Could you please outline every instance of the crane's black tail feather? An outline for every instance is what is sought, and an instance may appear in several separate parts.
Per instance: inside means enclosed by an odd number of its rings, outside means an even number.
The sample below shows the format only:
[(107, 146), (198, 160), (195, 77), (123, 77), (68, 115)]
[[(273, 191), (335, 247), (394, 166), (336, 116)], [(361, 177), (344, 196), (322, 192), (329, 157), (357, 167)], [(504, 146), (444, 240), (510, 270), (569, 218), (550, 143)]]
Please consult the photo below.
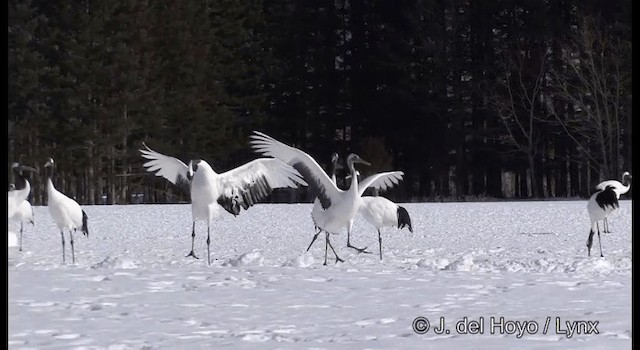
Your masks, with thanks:
[(82, 214), (83, 214), (82, 223), (82, 231), (84, 235), (89, 236), (88, 223), (88, 217), (85, 211), (83, 209)]
[(397, 210), (398, 224), (398, 228), (402, 229), (406, 226), (408, 226), (409, 231), (413, 233), (412, 228), (411, 220), (409, 214), (405, 208), (400, 206), (399, 205)]

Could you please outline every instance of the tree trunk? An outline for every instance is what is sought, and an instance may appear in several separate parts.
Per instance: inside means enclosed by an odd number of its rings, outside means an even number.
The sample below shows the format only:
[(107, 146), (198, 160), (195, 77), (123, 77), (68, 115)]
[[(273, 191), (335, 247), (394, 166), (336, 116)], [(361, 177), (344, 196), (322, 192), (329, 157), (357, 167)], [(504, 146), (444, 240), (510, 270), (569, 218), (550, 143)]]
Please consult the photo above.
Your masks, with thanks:
[(528, 168), (529, 172), (528, 174), (530, 181), (529, 196), (534, 196), (532, 197), (537, 198), (539, 197), (539, 193), (538, 180), (536, 176), (536, 171), (535, 160), (533, 156), (534, 155), (529, 154), (528, 157)]
[(115, 171), (116, 160), (115, 159), (115, 150), (113, 146), (110, 146), (109, 157), (110, 158), (109, 163), (109, 172), (108, 170), (109, 178), (109, 185), (108, 204), (116, 204), (116, 180), (117, 182)]
[(129, 203), (128, 192), (128, 177), (127, 175), (131, 173), (131, 169), (128, 163), (128, 145), (127, 140), (128, 132), (128, 111), (127, 106), (125, 103), (123, 114), (123, 123), (124, 129), (122, 137), (122, 149), (124, 153), (122, 159), (122, 174), (120, 184), (120, 188), (121, 194), (118, 203), (125, 204)]
[(94, 146), (92, 145), (88, 147), (87, 156), (88, 162), (86, 172), (87, 176), (86, 185), (86, 190), (88, 190), (87, 197), (88, 201), (90, 205), (95, 205), (96, 203), (95, 174), (94, 161), (91, 161), (94, 159), (93, 154), (92, 155)]

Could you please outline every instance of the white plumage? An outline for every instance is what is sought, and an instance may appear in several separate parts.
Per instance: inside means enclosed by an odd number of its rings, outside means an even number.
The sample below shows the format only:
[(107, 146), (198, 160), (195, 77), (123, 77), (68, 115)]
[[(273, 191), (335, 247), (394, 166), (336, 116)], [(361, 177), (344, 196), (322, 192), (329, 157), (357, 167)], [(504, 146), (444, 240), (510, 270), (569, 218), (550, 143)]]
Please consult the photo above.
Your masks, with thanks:
[[(312, 218), (316, 226), (325, 231), (325, 264), (326, 266), (327, 247), (331, 247), (336, 257), (336, 262), (343, 261), (337, 255), (330, 242), (329, 235), (339, 233), (339, 231), (350, 223), (357, 211), (360, 197), (367, 187), (385, 188), (394, 183), (395, 172), (376, 174), (365, 180), (360, 188), (356, 175), (352, 177), (351, 185), (348, 190), (340, 190), (314, 159), (306, 153), (296, 148), (287, 145), (261, 132), (254, 131), (251, 142), (252, 146), (256, 152), (279, 159), (291, 165), (303, 175), (310, 188), (316, 195), (321, 205), (312, 208)], [(350, 154), (347, 158), (347, 165), (353, 175), (356, 171), (354, 165), (355, 163), (370, 164), (355, 154)]]
[[(329, 174), (333, 183), (337, 185), (336, 170), (344, 168), (338, 163), (339, 156), (335, 151), (331, 156), (331, 165), (329, 170)], [(307, 249), (308, 252), (309, 250), (317, 238), (319, 234), (322, 230), (314, 224), (315, 234)], [(322, 205), (317, 197), (314, 201), (314, 208)], [(318, 209), (313, 209), (316, 210)]]
[[(383, 191), (399, 183), (405, 174), (401, 171), (392, 171), (372, 175), (366, 178), (361, 183), (359, 191), (360, 200), (358, 205), (359, 209), (362, 204), (362, 196), (367, 188), (371, 187), (378, 191)], [(366, 251), (367, 247), (362, 248), (358, 248), (350, 244), (350, 237), (355, 219), (355, 217), (349, 221), (347, 229), (347, 247), (352, 248), (359, 252), (370, 253)], [(356, 177), (360, 176), (359, 172), (356, 171)], [(348, 178), (351, 177), (349, 174)]]
[(30, 193), (31, 189), (30, 183), (24, 176), (23, 171), (36, 171), (33, 168), (15, 163), (13, 163), (12, 168), (16, 177), (17, 186), (14, 186), (14, 189), (8, 191), (8, 198), (7, 202), (8, 206), (8, 218), (11, 219), (15, 214), (22, 202), (27, 199)]
[(615, 210), (619, 207), (618, 199), (613, 186), (609, 186), (602, 190), (596, 191), (590, 198), (587, 205), (587, 209), (589, 214), (591, 225), (587, 243), (588, 251), (588, 256), (590, 256), (590, 251), (592, 246), (593, 236), (597, 229), (601, 255), (601, 258), (603, 256), (600, 238), (600, 230), (597, 222), (605, 219)]
[(8, 206), (8, 220), (14, 222), (19, 222), (20, 224), (19, 250), (22, 251), (22, 243), (23, 239), (24, 223), (30, 223), (34, 226), (34, 219), (33, 210), (29, 201), (28, 198), (31, 188), (29, 181), (24, 175), (24, 171), (35, 172), (35, 169), (18, 163), (13, 163), (12, 168), (16, 178), (16, 182), (20, 188), (16, 188), (15, 184), (10, 184), (10, 189), (8, 192), (8, 198), (7, 202)]
[[(379, 228), (390, 225), (382, 225), (378, 224), (378, 220), (374, 219), (375, 211), (382, 210), (375, 204), (386, 199), (369, 201), (370, 198), (378, 198), (374, 197), (364, 196), (366, 197), (361, 197), (358, 207), (358, 212), (363, 212), (363, 206), (371, 206), (371, 208), (364, 208), (365, 211), (369, 211), (371, 216), (365, 218), (372, 226)], [(385, 178), (390, 181), (389, 183), (383, 182), (377, 187), (373, 186), (376, 190), (385, 189), (398, 183), (398, 181), (402, 180), (403, 172), (398, 171), (396, 172), (390, 172), (385, 175)], [(354, 249), (360, 253), (371, 253), (365, 250), (369, 247), (358, 248), (350, 244), (350, 232), (352, 232), (355, 217), (349, 221), (347, 228), (347, 247)], [(378, 229), (379, 237), (380, 256), (381, 254), (381, 239), (380, 232)], [(307, 252), (317, 237), (317, 232), (307, 250)], [(366, 188), (362, 187), (360, 193), (363, 194)], [(346, 180), (350, 179), (353, 175), (347, 175)], [(402, 220), (410, 220), (406, 212), (406, 218)], [(356, 176), (360, 176), (359, 171), (356, 171)], [(411, 226), (409, 221), (409, 229), (412, 230)], [(403, 208), (401, 209), (405, 211), (407, 211)], [(397, 218), (396, 221), (401, 219)], [(405, 223), (401, 226), (404, 227)], [(335, 181), (335, 175), (333, 179)], [(368, 179), (364, 181), (368, 182)]]
[[(17, 210), (20, 205), (27, 197), (30, 190), (30, 186), (27, 180), (28, 187), (26, 191), (22, 190), (12, 190), (8, 191), (7, 207), (8, 211), (8, 217), (10, 221), (14, 215), (15, 216)], [(26, 196), (22, 193), (19, 192), (26, 192)]]
[(299, 173), (293, 168), (277, 159), (257, 159), (229, 171), (220, 174), (216, 173), (206, 161), (198, 159), (190, 161), (188, 166), (181, 161), (173, 157), (164, 155), (152, 150), (143, 144), (146, 149), (139, 150), (144, 158), (150, 160), (143, 164), (147, 170), (170, 181), (174, 184), (184, 184), (189, 186), (191, 198), (192, 218), (192, 250), (187, 256), (197, 257), (194, 253), (195, 227), (196, 220), (204, 220), (207, 224), (207, 243), (208, 261), (210, 265), (210, 227), (212, 220), (222, 215), (225, 211), (235, 216), (239, 214), (242, 209), (247, 209), (268, 196), (274, 188), (280, 188), (284, 187), (295, 188), (299, 185), (307, 185)]
[[(9, 221), (20, 223), (19, 251), (22, 251), (22, 247), (24, 226), (25, 222), (34, 226), (34, 216), (33, 209), (29, 201), (25, 199), (15, 208), (13, 212), (13, 216), (9, 217)], [(11, 187), (15, 187), (14, 184), (10, 184)], [(13, 188), (9, 191), (15, 191)], [(8, 195), (11, 196), (11, 194)]]
[(56, 189), (52, 181), (53, 176), (54, 160), (50, 157), (44, 166), (47, 172), (47, 190), (48, 200), (47, 204), (49, 212), (61, 234), (63, 258), (63, 264), (66, 260), (65, 255), (65, 247), (64, 230), (69, 230), (70, 242), (72, 254), (72, 262), (75, 263), (74, 238), (73, 233), (80, 229), (84, 235), (88, 237), (89, 233), (88, 226), (88, 217), (77, 202)]
[[(622, 175), (622, 182), (615, 180), (607, 180), (600, 183), (596, 186), (596, 190), (603, 190), (610, 186), (612, 187), (616, 195), (617, 199), (619, 199), (621, 195), (627, 193), (629, 190), (631, 185), (629, 180), (633, 177), (631, 175), (629, 172), (624, 172)], [(608, 218), (603, 218), (603, 224), (604, 228), (603, 232), (609, 233)]]
[(380, 259), (382, 260), (382, 241), (380, 229), (386, 227), (396, 227), (401, 229), (408, 225), (409, 232), (413, 232), (410, 217), (405, 208), (400, 206), (386, 198), (378, 196), (363, 196), (361, 200), (359, 211), (368, 223), (375, 227), (378, 231)]

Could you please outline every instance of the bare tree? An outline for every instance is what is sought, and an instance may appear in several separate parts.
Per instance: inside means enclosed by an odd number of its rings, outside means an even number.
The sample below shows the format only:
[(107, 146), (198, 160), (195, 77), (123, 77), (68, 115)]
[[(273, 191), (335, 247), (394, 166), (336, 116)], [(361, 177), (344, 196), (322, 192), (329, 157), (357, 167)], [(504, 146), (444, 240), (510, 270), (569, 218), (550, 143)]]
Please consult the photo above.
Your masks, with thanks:
[(502, 122), (504, 130), (500, 137), (500, 141), (513, 147), (516, 152), (526, 156), (529, 173), (529, 189), (535, 198), (540, 194), (536, 168), (536, 158), (541, 150), (542, 145), (541, 114), (543, 106), (540, 102), (543, 97), (543, 89), (547, 73), (547, 57), (545, 47), (535, 47), (523, 48), (517, 47), (512, 51), (508, 51), (501, 57), (497, 82), (491, 95), (491, 105)]
[(613, 34), (611, 28), (607, 28), (591, 17), (584, 16), (574, 33), (564, 45), (562, 51), (562, 64), (551, 71), (556, 90), (555, 95), (563, 106), (562, 111), (556, 111), (550, 103), (549, 107), (559, 123), (571, 138), (586, 155), (589, 166), (599, 172), (601, 178), (617, 177), (621, 170), (620, 166), (623, 132), (630, 114), (631, 88), (631, 43)]

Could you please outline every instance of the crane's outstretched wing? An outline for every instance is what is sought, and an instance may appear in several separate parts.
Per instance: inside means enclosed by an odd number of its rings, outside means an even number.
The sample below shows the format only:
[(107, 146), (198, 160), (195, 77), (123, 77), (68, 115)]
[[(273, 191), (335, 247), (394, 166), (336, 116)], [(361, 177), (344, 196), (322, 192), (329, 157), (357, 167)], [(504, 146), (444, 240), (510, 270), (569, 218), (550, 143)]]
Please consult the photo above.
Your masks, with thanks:
[(392, 171), (390, 172), (385, 172), (372, 175), (366, 178), (358, 184), (359, 194), (361, 197), (366, 189), (370, 187), (375, 188), (379, 190), (385, 190), (392, 187), (400, 182), (405, 174), (401, 171)]
[(275, 188), (281, 188), (285, 187), (296, 188), (300, 185), (306, 186), (307, 184), (297, 170), (278, 159), (270, 158), (261, 158), (249, 162), (239, 167), (218, 175), (221, 188), (221, 194), (217, 201), (222, 206), (233, 215), (237, 215), (240, 211), (240, 207), (247, 209), (270, 195)]
[(261, 132), (256, 131), (250, 136), (251, 140), (250, 143), (256, 152), (279, 159), (295, 168), (303, 177), (313, 195), (319, 199), (323, 209), (327, 209), (331, 205), (332, 201), (336, 201), (342, 191), (336, 186), (317, 162), (308, 154), (296, 148), (287, 145)]
[(187, 177), (188, 166), (178, 159), (170, 156), (167, 156), (152, 150), (144, 142), (143, 145), (146, 149), (141, 149), (142, 158), (150, 160), (143, 164), (147, 171), (154, 172), (156, 176), (163, 177), (175, 185), (186, 187), (188, 193), (189, 191), (189, 181)]

